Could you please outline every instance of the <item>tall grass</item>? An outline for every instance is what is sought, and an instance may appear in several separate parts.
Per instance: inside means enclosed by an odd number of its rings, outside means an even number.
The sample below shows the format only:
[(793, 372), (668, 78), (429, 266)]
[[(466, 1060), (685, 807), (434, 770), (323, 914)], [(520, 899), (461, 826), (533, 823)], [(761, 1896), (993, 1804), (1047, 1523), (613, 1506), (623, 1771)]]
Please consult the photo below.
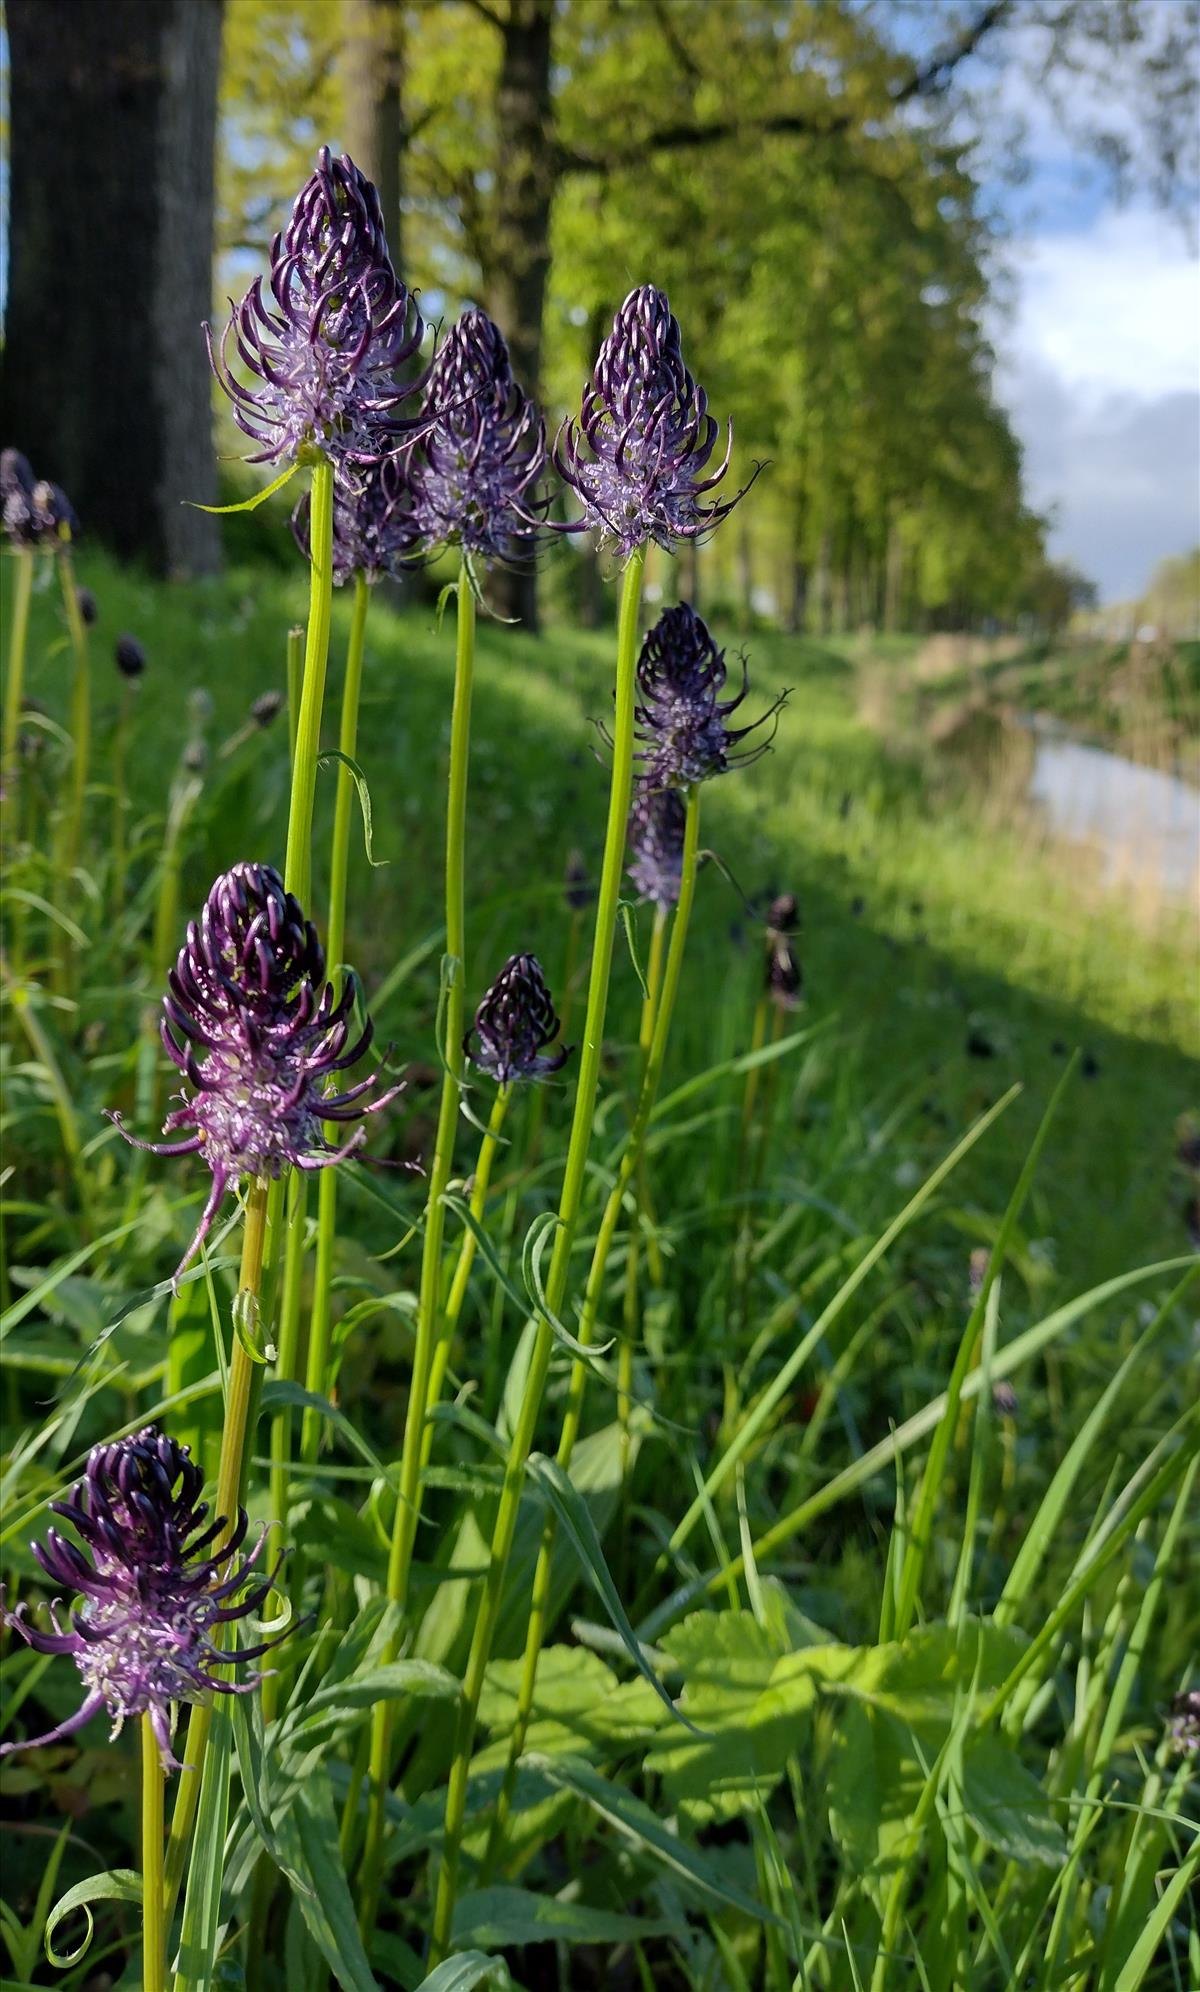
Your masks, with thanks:
[[(243, 1374), (248, 1505), (281, 1521), (293, 1554), (272, 1614), (296, 1621), (263, 1694), (191, 1713), (180, 1756), (208, 1729), (197, 1808), (167, 1845), (165, 1942), (176, 1988), (625, 1984), (688, 1988), (1174, 1989), (1200, 1982), (1195, 1767), (1167, 1720), (1197, 1654), (1195, 1271), (1180, 1214), (1194, 1187), (1176, 1153), (1193, 1065), (1180, 932), (1129, 941), (1118, 907), (1081, 907), (1056, 860), (929, 802), (916, 761), (887, 757), (859, 719), (845, 659), (792, 645), (785, 675), (800, 688), (774, 756), (706, 794), (702, 859), (656, 1102), (644, 1097), (646, 909), (618, 935), (574, 1235), (551, 1294), (538, 1255), (559, 1190), (572, 1096), (565, 1079), (492, 1102), (470, 1085), (434, 1253), (420, 1226), (426, 1186), (399, 1173), (342, 1172), (322, 1270), (325, 1344), (309, 1343), (313, 1227), (294, 1203), (264, 1293), (256, 1375)], [(110, 813), (85, 796), (69, 897), (53, 815), (73, 808), (69, 700), (53, 596), (32, 597), (24, 687), (48, 712), (27, 734), (6, 840), (5, 918), (23, 950), (6, 992), (3, 1524), (8, 1599), (41, 1597), (29, 1545), (91, 1444), (160, 1417), (236, 1493), (223, 1381), (244, 1343), (229, 1330), (232, 1297), (259, 1282), (263, 1211), (253, 1208), (240, 1272), (228, 1226), (172, 1301), (166, 1278), (194, 1224), (201, 1177), (130, 1155), (100, 1116), (115, 1104), (152, 1132), (144, 1025), (183, 920), (230, 861), (282, 852), (292, 768), (286, 724), (235, 737), (252, 696), (278, 682), (303, 585), (256, 574), (170, 591), (80, 555), (106, 626), (136, 630), (151, 661), (128, 738), (124, 912), (112, 919)], [(359, 746), (372, 804), (372, 870), (339, 761), (316, 771), (314, 905), (324, 908), (335, 805), (348, 867), (344, 950), (410, 1082), (391, 1132), (392, 1160), (434, 1154), (444, 922), (440, 853), (451, 647), (427, 612), (377, 605), (366, 627)], [(553, 980), (573, 920), (559, 884), (572, 845), (597, 878), (606, 800), (583, 722), (608, 716), (611, 636), (528, 639), (479, 625), (466, 897), (469, 1001), (510, 952), (537, 951)], [(10, 1832), (2, 1923), (14, 1983), (142, 1985), (137, 1741), (95, 1728), (71, 1743), (2, 1764)], [(787, 886), (802, 898), (807, 1010), (756, 1038), (764, 896)], [(72, 1707), (70, 1670), (13, 1642), (0, 1665), (6, 1739), (43, 1730)], [(427, 1329), (431, 1420), (405, 1450), (423, 1252), (444, 1338)], [(455, 1764), (460, 1845), (436, 1969), (425, 1960)], [(93, 642), (91, 787), (101, 786), (121, 713)], [(379, 1913), (360, 1914), (372, 1737), (386, 1737), (376, 1859)], [(413, 1506), (402, 1617), (388, 1569), (407, 1461)], [(188, 688), (211, 694), (207, 756), (189, 753)], [(512, 1542), (502, 1570), (486, 1549), (507, 1472)], [(351, 605), (334, 606), (331, 683), (346, 658)], [(783, 639), (764, 637), (751, 662), (770, 683)], [(747, 1099), (754, 1170), (739, 1167)], [(66, 920), (74, 975), (59, 985)]]

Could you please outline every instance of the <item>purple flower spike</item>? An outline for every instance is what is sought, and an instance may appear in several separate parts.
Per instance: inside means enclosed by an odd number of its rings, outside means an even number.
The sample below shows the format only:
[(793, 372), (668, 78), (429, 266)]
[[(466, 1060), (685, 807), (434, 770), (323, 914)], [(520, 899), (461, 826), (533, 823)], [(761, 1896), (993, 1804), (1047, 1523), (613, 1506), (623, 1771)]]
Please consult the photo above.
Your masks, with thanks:
[(641, 895), (664, 910), (677, 904), (681, 887), (686, 807), (678, 790), (673, 788), (651, 790), (642, 788), (636, 793), (630, 815), (627, 834), (629, 851), (628, 873)]
[[(359, 570), (372, 585), (394, 571), (413, 546), (412, 499), (401, 455), (385, 456), (365, 467), (354, 488), (335, 486), (333, 509), (332, 560), (334, 584), (341, 587)], [(293, 510), (291, 522), (295, 542), (306, 561), (311, 555), (310, 523), (311, 499), (306, 492)]]
[(485, 994), (475, 1014), (474, 1022), (464, 1039), (464, 1051), (474, 1065), (504, 1086), (515, 1081), (539, 1079), (561, 1069), (574, 1047), (561, 1047), (554, 1055), (540, 1056), (558, 1035), (560, 1024), (540, 965), (533, 955), (513, 955)]
[(441, 345), (429, 371), (420, 431), (408, 454), (408, 475), (412, 491), (414, 548), (422, 556), (445, 544), (456, 544), (485, 559), (514, 563), (534, 553), (547, 502), (533, 491), (546, 463), (544, 424), (538, 411), (514, 379), (506, 342), (491, 318), (476, 308), (462, 314)]
[[(377, 191), (346, 155), (336, 161), (323, 146), (315, 170), (298, 195), (286, 230), (272, 243), (268, 298), (259, 277), (236, 307), (216, 349), (206, 326), (210, 363), (242, 429), (258, 447), (249, 462), (274, 463), (314, 450), (329, 455), (343, 481), (353, 482), (354, 466), (368, 464), (394, 448), (409, 426), (394, 411), (421, 383), (397, 381), (395, 372), (418, 351), (425, 331), (418, 311), (390, 262)], [(254, 380), (246, 385), (231, 372), (230, 341)]]
[(741, 690), (727, 700), (719, 698), (727, 677), (724, 653), (716, 645), (705, 623), (686, 602), (665, 610), (644, 641), (637, 668), (639, 702), (636, 711), (644, 784), (649, 788), (688, 787), (759, 756), (769, 742), (745, 756), (735, 757), (730, 751), (783, 705), (785, 692), (754, 727), (732, 729), (727, 722), (746, 697), (749, 684), (747, 667), (743, 658)]
[(799, 905), (794, 893), (783, 893), (772, 900), (766, 915), (766, 953), (764, 985), (766, 995), (780, 1010), (791, 1011), (800, 1007), (803, 988), (803, 974), (792, 943), (800, 927)]
[(190, 1086), (164, 1124), (164, 1134), (192, 1130), (181, 1140), (161, 1145), (139, 1141), (124, 1128), (118, 1115), (109, 1116), (128, 1140), (161, 1156), (201, 1152), (212, 1174), (211, 1190), (199, 1226), (175, 1275), (175, 1282), (199, 1249), (229, 1186), (240, 1177), (279, 1177), (288, 1166), (311, 1171), (341, 1162), (364, 1143), (366, 1131), (358, 1125), (341, 1147), (328, 1144), (322, 1123), (353, 1123), (381, 1110), (403, 1089), (400, 1084), (368, 1099), (377, 1071), (343, 1090), (325, 1088), (331, 1076), (358, 1062), (374, 1036), (371, 1022), (348, 1049), (356, 980), (347, 974), (341, 998), (335, 999), (316, 932), (272, 866), (241, 862), (214, 883), (198, 923), (192, 922), (168, 982), (161, 1035), (165, 1049)]
[(678, 538), (695, 539), (721, 522), (745, 491), (723, 503), (701, 501), (720, 483), (728, 468), (733, 435), (730, 427), (724, 458), (715, 472), (704, 476), (717, 440), (718, 424), (708, 412), (707, 398), (683, 362), (680, 329), (664, 294), (649, 284), (629, 293), (600, 349), (592, 379), (584, 392), (580, 417), (566, 422), (555, 447), (554, 462), (562, 478), (573, 487), (585, 508), (581, 526), (593, 528), (625, 556), (650, 539), (669, 549)]
[[(266, 1531), (236, 1568), (230, 1561), (247, 1536), (247, 1513), (239, 1508), (230, 1528), (224, 1516), (205, 1524), (208, 1506), (200, 1500), (202, 1475), (183, 1448), (151, 1424), (132, 1437), (92, 1449), (83, 1478), (65, 1501), (51, 1504), (52, 1512), (69, 1522), (83, 1548), (51, 1528), (44, 1544), (33, 1544), (34, 1556), (57, 1588), (83, 1599), (64, 1630), (54, 1602), (49, 1605), (50, 1633), (28, 1624), (22, 1610), (0, 1610), (0, 1620), (39, 1653), (71, 1655), (83, 1680), (86, 1695), (78, 1710), (46, 1735), (0, 1746), (0, 1755), (64, 1740), (104, 1707), (114, 1719), (114, 1737), (126, 1718), (149, 1713), (165, 1768), (180, 1768), (170, 1748), (175, 1705), (202, 1700), (210, 1690), (227, 1694), (250, 1692), (263, 1677), (258, 1671), (237, 1682), (219, 1678), (213, 1668), (240, 1665), (262, 1656), (277, 1640), (224, 1653), (212, 1642), (212, 1628), (262, 1609), (283, 1559), (264, 1577), (256, 1571)], [(221, 1539), (216, 1555), (203, 1554)]]

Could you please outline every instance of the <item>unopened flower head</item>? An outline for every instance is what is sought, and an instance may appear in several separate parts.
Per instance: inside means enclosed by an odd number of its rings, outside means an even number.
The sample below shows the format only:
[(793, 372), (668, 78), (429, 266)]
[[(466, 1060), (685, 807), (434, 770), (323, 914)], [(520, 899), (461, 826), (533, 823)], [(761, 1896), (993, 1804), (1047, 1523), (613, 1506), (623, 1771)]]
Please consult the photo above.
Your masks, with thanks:
[(640, 895), (664, 910), (678, 903), (681, 886), (686, 815), (686, 807), (679, 791), (673, 788), (653, 789), (641, 788), (635, 795), (629, 818), (627, 835), (628, 853), (627, 870)]
[(1192, 1753), (1200, 1753), (1200, 1689), (1191, 1689), (1178, 1694), (1173, 1700), (1171, 1706), (1171, 1732), (1177, 1746), (1182, 1750)]
[(121, 675), (129, 679), (136, 679), (144, 673), (146, 662), (145, 652), (139, 640), (128, 634), (122, 634), (117, 641), (114, 654), (117, 668)]
[[(395, 570), (413, 546), (412, 499), (401, 455), (390, 455), (364, 466), (352, 485), (335, 487), (332, 528), (332, 563), (334, 584), (341, 587), (359, 571), (373, 584)], [(307, 561), (311, 556), (311, 499), (306, 492), (293, 511), (291, 523), (297, 546)]]
[(686, 788), (727, 770), (736, 762), (732, 751), (754, 728), (730, 728), (729, 720), (748, 692), (748, 670), (743, 658), (741, 688), (728, 700), (720, 697), (727, 676), (724, 652), (718, 649), (704, 621), (686, 602), (666, 609), (645, 637), (637, 667), (638, 702), (636, 716), (645, 786)]
[(570, 1055), (571, 1047), (560, 1047), (557, 1052), (543, 1055), (559, 1033), (560, 1025), (540, 964), (534, 956), (526, 954), (511, 957), (486, 993), (475, 1014), (474, 1022), (464, 1039), (464, 1051), (473, 1064), (501, 1084), (541, 1078), (560, 1069)]
[(407, 455), (413, 506), (414, 551), (423, 555), (450, 543), (484, 559), (514, 562), (532, 554), (547, 505), (534, 489), (546, 463), (544, 425), (538, 410), (514, 379), (507, 346), (498, 328), (486, 314), (475, 308), (464, 311), (444, 339), (429, 370), (419, 432)]
[(270, 1640), (229, 1652), (219, 1651), (212, 1638), (213, 1628), (262, 1609), (279, 1570), (263, 1578), (254, 1572), (266, 1534), (238, 1565), (230, 1562), (248, 1533), (246, 1511), (206, 1522), (207, 1506), (200, 1499), (203, 1478), (187, 1451), (151, 1424), (131, 1437), (92, 1449), (84, 1475), (65, 1501), (52, 1503), (51, 1511), (69, 1523), (80, 1544), (51, 1528), (32, 1553), (58, 1590), (83, 1599), (64, 1628), (55, 1603), (49, 1605), (50, 1632), (28, 1623), (22, 1607), (0, 1615), (35, 1651), (73, 1657), (84, 1684), (84, 1699), (78, 1710), (45, 1735), (0, 1746), (0, 1753), (58, 1742), (76, 1732), (103, 1707), (114, 1719), (114, 1735), (125, 1719), (148, 1712), (164, 1765), (175, 1766), (170, 1742), (176, 1705), (201, 1700), (210, 1692), (249, 1693), (262, 1675), (231, 1682), (213, 1671), (255, 1660), (276, 1642)]
[[(217, 349), (206, 326), (211, 365), (241, 428), (257, 446), (250, 462), (274, 463), (315, 450), (330, 456), (343, 478), (353, 482), (356, 468), (393, 449), (407, 426), (395, 411), (420, 383), (397, 380), (396, 373), (419, 350), (424, 328), (409, 293), (390, 263), (377, 191), (347, 156), (335, 160), (323, 146), (314, 171), (298, 195), (287, 228), (272, 244), (268, 295), (259, 277), (232, 312)], [(230, 340), (238, 358), (253, 378), (247, 384), (231, 371)]]
[(731, 430), (723, 460), (714, 472), (707, 472), (719, 431), (716, 420), (708, 413), (707, 398), (684, 364), (679, 326), (663, 293), (650, 284), (630, 292), (602, 346), (577, 419), (566, 422), (554, 450), (556, 467), (584, 504), (583, 525), (593, 528), (625, 556), (650, 539), (668, 548), (679, 538), (694, 539), (720, 522), (743, 494), (723, 503), (705, 501), (728, 470)]
[(214, 882), (199, 921), (191, 923), (163, 998), (162, 1042), (187, 1083), (163, 1132), (188, 1131), (182, 1140), (163, 1145), (136, 1143), (159, 1154), (202, 1153), (213, 1177), (200, 1225), (175, 1275), (176, 1280), (199, 1248), (227, 1189), (241, 1177), (277, 1177), (289, 1166), (311, 1171), (341, 1162), (366, 1140), (360, 1124), (340, 1146), (327, 1142), (322, 1123), (358, 1123), (396, 1098), (400, 1085), (369, 1098), (377, 1072), (344, 1089), (325, 1090), (331, 1076), (355, 1064), (365, 1054), (374, 1032), (370, 1021), (355, 1042), (349, 1044), (356, 980), (348, 974), (340, 999), (324, 979), (325, 959), (314, 928), (272, 866), (240, 862)]

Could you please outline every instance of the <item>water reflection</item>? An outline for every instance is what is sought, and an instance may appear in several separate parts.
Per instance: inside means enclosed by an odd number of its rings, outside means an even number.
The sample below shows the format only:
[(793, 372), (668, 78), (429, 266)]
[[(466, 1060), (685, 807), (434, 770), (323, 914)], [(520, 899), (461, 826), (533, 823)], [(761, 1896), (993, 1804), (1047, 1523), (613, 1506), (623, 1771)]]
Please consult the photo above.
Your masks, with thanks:
[(1093, 846), (1100, 854), (1105, 882), (1146, 882), (1173, 895), (1195, 894), (1200, 883), (1200, 793), (1180, 778), (1135, 763), (1119, 755), (1071, 739), (1045, 733), (1035, 723), (1036, 747), (1028, 799), (1041, 807), (1054, 834)]

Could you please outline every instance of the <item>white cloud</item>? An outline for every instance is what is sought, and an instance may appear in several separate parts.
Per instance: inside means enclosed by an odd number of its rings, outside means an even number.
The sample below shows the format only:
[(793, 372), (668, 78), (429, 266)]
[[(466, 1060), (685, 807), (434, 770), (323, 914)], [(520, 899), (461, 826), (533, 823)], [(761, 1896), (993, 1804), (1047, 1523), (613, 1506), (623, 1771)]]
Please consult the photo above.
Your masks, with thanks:
[(996, 385), (1025, 447), (1030, 498), (1039, 509), (1055, 508), (1058, 519), (1051, 548), (1097, 580), (1108, 600), (1137, 593), (1160, 557), (1200, 540), (1200, 271), (1176, 225), (1148, 210), (1098, 214), (1079, 232), (1040, 235), (1016, 262), (1016, 312), (995, 334), (1001, 361)]

